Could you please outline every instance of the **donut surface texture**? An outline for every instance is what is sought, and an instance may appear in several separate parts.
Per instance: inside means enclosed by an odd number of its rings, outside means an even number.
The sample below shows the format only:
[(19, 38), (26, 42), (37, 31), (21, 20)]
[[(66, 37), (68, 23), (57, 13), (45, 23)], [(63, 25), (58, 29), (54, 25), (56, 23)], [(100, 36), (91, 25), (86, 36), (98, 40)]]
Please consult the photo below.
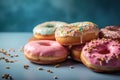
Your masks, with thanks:
[(116, 40), (119, 40), (120, 42), (120, 26), (106, 26), (106, 27), (101, 29), (100, 32), (100, 38), (108, 38)]
[(57, 21), (51, 21), (49, 22), (45, 22), (34, 27), (33, 32), (35, 38), (45, 40), (54, 40), (55, 38), (55, 34), (54, 36), (56, 28), (66, 24), (68, 23)]
[(88, 43), (83, 47), (81, 55), (81, 60), (87, 67), (92, 69), (93, 70), (97, 72), (109, 72), (120, 71), (120, 43), (117, 41), (109, 39), (103, 39), (105, 38), (101, 39), (94, 40)]
[(81, 22), (77, 23), (74, 23), (69, 25), (65, 25), (60, 27), (56, 29), (55, 34), (56, 42), (57, 40), (60, 44), (65, 45), (75, 45), (82, 44), (91, 40), (94, 39), (98, 38), (99, 28), (98, 30), (97, 25), (91, 22)]
[(26, 44), (24, 48), (24, 54), (28, 60), (29, 59), (32, 63), (33, 62), (41, 64), (53, 64), (65, 61), (67, 57), (68, 53), (67, 49), (58, 43), (59, 42), (48, 40), (42, 40), (38, 41), (31, 41)]

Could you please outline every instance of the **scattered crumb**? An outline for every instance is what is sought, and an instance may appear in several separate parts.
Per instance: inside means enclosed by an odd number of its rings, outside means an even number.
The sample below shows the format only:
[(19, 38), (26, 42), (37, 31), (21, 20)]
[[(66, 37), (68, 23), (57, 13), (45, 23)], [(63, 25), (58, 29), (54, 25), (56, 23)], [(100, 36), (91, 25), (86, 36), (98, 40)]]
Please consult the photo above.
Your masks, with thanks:
[(18, 54), (14, 54), (15, 57), (18, 57)]
[(42, 67), (38, 67), (38, 70), (43, 70), (43, 68)]
[(57, 76), (53, 76), (53, 79), (58, 79), (58, 77)]
[(24, 51), (24, 47), (20, 47), (18, 50), (18, 52), (23, 52)]
[(7, 63), (13, 63), (18, 61), (16, 60), (9, 60), (9, 59), (4, 57), (0, 57), (0, 60), (3, 60)]
[(73, 70), (74, 66), (69, 66), (71, 70), (72, 68)]
[(12, 76), (9, 76), (9, 80), (13, 80)]
[(9, 62), (11, 62), (7, 59), (4, 59), (6, 63)]
[(56, 64), (54, 67), (56, 68), (60, 67), (60, 64)]
[(10, 63), (14, 63), (14, 61), (10, 61)]
[(50, 72), (50, 70), (47, 70), (47, 72)]
[(10, 67), (8, 66), (4, 67), (7, 69), (10, 69)]
[(5, 55), (9, 57), (12, 55), (8, 53)]
[(10, 57), (12, 58), (15, 57), (11, 55)]
[(47, 72), (52, 73), (53, 73), (53, 70), (52, 72), (49, 68), (47, 71)]
[(4, 74), (3, 73), (2, 78), (8, 79), (9, 75), (10, 74)]
[(1, 60), (6, 58), (4, 57), (0, 57)]
[(1, 48), (0, 49), (0, 53), (6, 54), (7, 52), (7, 51)]
[(10, 52), (15, 52), (15, 49), (11, 48), (7, 50)]
[(29, 65), (25, 64), (24, 67), (26, 69), (30, 68), (29, 67)]
[(13, 80), (12, 76), (8, 74), (3, 74), (2, 77), (4, 79)]

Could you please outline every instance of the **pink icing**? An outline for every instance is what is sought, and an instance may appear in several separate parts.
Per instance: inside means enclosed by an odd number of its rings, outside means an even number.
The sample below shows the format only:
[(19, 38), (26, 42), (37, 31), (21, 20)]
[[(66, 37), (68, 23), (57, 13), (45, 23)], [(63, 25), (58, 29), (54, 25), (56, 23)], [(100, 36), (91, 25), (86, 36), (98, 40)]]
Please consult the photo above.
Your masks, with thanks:
[(45, 40), (41, 40), (39, 41), (32, 41), (26, 44), (24, 48), (24, 51), (28, 52), (30, 55), (41, 56), (46, 56), (44, 57), (51, 56), (57, 57), (67, 55), (67, 53), (68, 53), (66, 48), (65, 48), (57, 42), (55, 41)]
[(86, 44), (83, 49), (82, 52), (86, 59), (92, 64), (100, 66), (113, 67), (111, 68), (115, 67), (113, 68), (120, 67), (120, 43), (116, 41), (109, 39), (97, 39), (99, 40), (94, 40)]

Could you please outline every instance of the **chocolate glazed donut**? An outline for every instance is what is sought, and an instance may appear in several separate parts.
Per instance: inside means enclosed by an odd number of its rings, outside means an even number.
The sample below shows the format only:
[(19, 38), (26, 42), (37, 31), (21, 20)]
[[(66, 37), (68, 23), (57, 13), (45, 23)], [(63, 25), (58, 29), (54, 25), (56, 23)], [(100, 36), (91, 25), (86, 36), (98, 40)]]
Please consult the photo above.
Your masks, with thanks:
[(106, 27), (101, 29), (99, 35), (100, 38), (108, 38), (120, 41), (120, 26), (106, 26)]

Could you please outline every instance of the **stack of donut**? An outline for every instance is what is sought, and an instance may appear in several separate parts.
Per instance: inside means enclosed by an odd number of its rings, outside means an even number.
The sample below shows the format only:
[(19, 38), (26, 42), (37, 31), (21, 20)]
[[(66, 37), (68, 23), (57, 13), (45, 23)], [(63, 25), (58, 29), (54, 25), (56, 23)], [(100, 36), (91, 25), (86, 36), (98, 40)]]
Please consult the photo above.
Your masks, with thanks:
[(42, 64), (54, 64), (59, 63), (64, 61), (68, 58), (69, 54), (73, 60), (74, 59), (76, 61), (81, 62), (86, 66), (94, 71), (99, 72), (109, 72), (120, 71), (120, 26), (108, 26), (99, 30), (98, 26), (94, 23), (86, 21), (84, 22), (79, 22), (68, 24), (64, 22), (56, 21), (52, 21), (50, 22), (46, 22), (38, 25), (34, 27), (33, 32), (34, 37), (30, 39), (28, 43), (24, 46), (24, 54), (28, 60), (29, 59), (32, 62)]
[(33, 36), (25, 46), (24, 49), (24, 53), (27, 59), (28, 59), (32, 62), (42, 64), (54, 64), (65, 61), (66, 60), (68, 55), (68, 51), (66, 47), (62, 46), (62, 45), (55, 41), (55, 34), (56, 28), (64, 25), (68, 23), (57, 21), (49, 21), (51, 22), (46, 22), (38, 25), (34, 27), (33, 32), (34, 38)]

